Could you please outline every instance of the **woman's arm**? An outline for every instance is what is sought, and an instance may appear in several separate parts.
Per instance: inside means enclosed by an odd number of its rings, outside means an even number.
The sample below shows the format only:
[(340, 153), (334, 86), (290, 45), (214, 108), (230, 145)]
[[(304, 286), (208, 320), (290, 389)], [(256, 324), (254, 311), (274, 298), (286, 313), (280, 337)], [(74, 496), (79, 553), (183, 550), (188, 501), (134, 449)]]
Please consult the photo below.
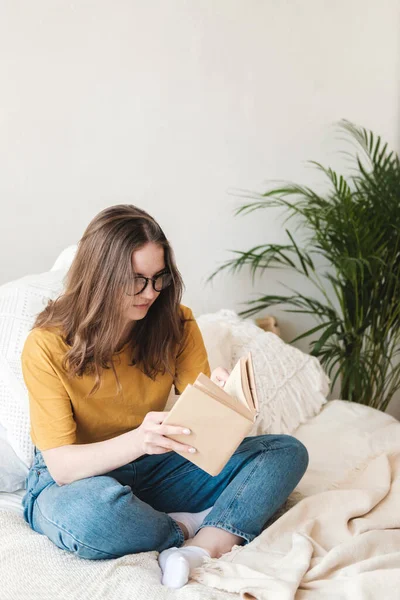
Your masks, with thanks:
[(190, 430), (186, 430), (185, 424), (177, 425), (164, 425), (164, 421), (168, 415), (168, 411), (149, 411), (138, 428), (106, 441), (81, 445), (70, 445), (46, 450), (42, 452), (45, 461), (53, 477), (60, 486), (83, 478), (103, 474), (129, 463), (144, 454), (160, 454), (171, 451), (182, 452), (189, 452), (194, 450), (190, 443), (186, 444), (171, 439), (167, 436), (185, 433), (190, 435)]
[(61, 486), (83, 478), (104, 474), (131, 462), (143, 454), (140, 444), (137, 428), (108, 440), (85, 444), (76, 444), (66, 445), (42, 451), (42, 455), (49, 471), (55, 482)]

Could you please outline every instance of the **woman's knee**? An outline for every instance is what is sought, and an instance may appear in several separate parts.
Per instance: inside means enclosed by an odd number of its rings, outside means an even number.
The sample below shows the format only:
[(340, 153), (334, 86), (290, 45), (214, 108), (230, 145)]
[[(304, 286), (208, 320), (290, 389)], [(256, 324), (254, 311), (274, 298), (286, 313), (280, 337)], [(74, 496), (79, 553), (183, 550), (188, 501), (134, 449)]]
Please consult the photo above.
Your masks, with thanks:
[(308, 467), (309, 461), (309, 454), (307, 449), (305, 445), (299, 440), (293, 436), (287, 436), (291, 439), (288, 441), (291, 447), (292, 455), (294, 463), (296, 467), (297, 472), (302, 476), (306, 471)]
[(44, 534), (59, 547), (74, 553), (81, 557), (96, 559), (113, 558), (117, 556), (106, 542), (108, 537), (106, 528), (115, 529), (121, 499), (131, 493), (131, 487), (122, 485), (110, 476), (97, 476), (79, 480), (70, 484), (62, 486), (52, 485), (44, 489), (37, 498), (34, 506), (32, 528), (38, 532)]
[(122, 484), (110, 476), (96, 476), (74, 482), (65, 486), (52, 486), (37, 497), (34, 513), (34, 530), (44, 534), (59, 547), (74, 553), (83, 558), (100, 559), (115, 558), (127, 554), (162, 549), (176, 544), (177, 533), (171, 523), (172, 519), (157, 511), (134, 495), (130, 486)]
[(309, 455), (307, 449), (303, 443), (292, 435), (286, 434), (265, 434), (263, 435), (257, 436), (264, 450), (280, 450), (283, 456), (285, 456), (287, 461), (291, 467), (291, 469), (296, 471), (301, 477), (307, 469), (309, 462)]
[(43, 508), (40, 505), (36, 500), (33, 513), (33, 529), (39, 533), (44, 535), (60, 549), (72, 553), (81, 558), (96, 560), (103, 559), (112, 559), (118, 556), (98, 547), (90, 543), (87, 536), (87, 530), (84, 526), (66, 518), (59, 521), (53, 521)]

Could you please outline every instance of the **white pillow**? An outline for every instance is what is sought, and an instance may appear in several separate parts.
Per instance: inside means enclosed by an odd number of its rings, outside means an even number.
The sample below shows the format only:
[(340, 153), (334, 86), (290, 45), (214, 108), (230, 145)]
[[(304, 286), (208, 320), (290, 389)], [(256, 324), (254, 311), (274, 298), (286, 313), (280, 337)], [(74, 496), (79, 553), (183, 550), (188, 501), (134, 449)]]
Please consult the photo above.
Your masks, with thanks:
[(63, 250), (59, 255), (50, 270), (51, 271), (62, 270), (67, 271), (71, 265), (77, 250), (78, 246), (76, 245), (71, 245)]
[(224, 324), (231, 329), (231, 362), (228, 370), (232, 369), (240, 358), (250, 351), (252, 355), (257, 393), (260, 405), (259, 414), (249, 436), (271, 433), (293, 433), (298, 426), (318, 414), (327, 400), (330, 382), (317, 358), (305, 353), (285, 342), (273, 333), (262, 330), (250, 319), (243, 319), (233, 310), (223, 309), (215, 313), (199, 317), (198, 322), (218, 321), (220, 325)]
[[(219, 313), (214, 313), (209, 315), (203, 315), (195, 318), (202, 335), (207, 353), (211, 372), (220, 365), (230, 371), (231, 357), (232, 332), (230, 326), (215, 315)], [(175, 394), (175, 389), (172, 385), (164, 410), (170, 410), (177, 400), (179, 395)]]
[(55, 299), (62, 291), (65, 271), (58, 270), (23, 277), (19, 279), (0, 286), (0, 421), (7, 431), (8, 442), (20, 460), (27, 466), (31, 467), (33, 456), (33, 445), (30, 436), (29, 398), (23, 378), (21, 364), (21, 355), (24, 343), (37, 314), (42, 311), (50, 298)]
[(206, 314), (199, 317), (195, 317), (203, 338), (207, 353), (211, 372), (220, 365), (230, 371), (231, 359), (232, 331), (228, 324), (218, 319), (208, 319)]
[(9, 443), (7, 439), (7, 432), (0, 422), (0, 492), (14, 492), (23, 488), (25, 488), (26, 479), (29, 471), (28, 467), (19, 459)]

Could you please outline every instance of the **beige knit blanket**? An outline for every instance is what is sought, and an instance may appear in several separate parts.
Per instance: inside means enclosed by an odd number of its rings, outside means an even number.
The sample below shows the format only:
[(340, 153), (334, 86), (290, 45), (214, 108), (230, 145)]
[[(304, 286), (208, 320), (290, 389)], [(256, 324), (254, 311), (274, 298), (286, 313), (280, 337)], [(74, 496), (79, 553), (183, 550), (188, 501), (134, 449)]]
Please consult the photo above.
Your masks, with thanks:
[(382, 432), (387, 450), (372, 458), (356, 476), (333, 489), (306, 497), (246, 546), (234, 546), (231, 552), (218, 559), (207, 559), (203, 566), (193, 571), (192, 579), (211, 587), (240, 594), (240, 598), (264, 600), (382, 600), (400, 600), (400, 423), (396, 422), (387, 426)]

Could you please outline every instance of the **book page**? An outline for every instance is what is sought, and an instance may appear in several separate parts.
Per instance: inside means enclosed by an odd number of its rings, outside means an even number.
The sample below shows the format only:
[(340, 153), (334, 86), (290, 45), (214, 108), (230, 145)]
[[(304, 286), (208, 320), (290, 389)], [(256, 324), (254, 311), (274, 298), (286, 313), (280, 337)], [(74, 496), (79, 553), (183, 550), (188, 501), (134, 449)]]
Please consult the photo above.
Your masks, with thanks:
[(250, 408), (243, 390), (242, 383), (242, 363), (247, 360), (245, 357), (241, 357), (238, 361), (235, 366), (232, 370), (223, 388), (223, 390), (233, 397), (241, 403), (247, 408)]
[(259, 401), (256, 386), (254, 374), (254, 370), (251, 353), (249, 351), (249, 358), (246, 364), (247, 368), (247, 379), (250, 390), (250, 394), (252, 399), (255, 414), (259, 414)]
[[(193, 454), (177, 451), (182, 456), (214, 476), (220, 472), (241, 442), (248, 434), (252, 427), (252, 420), (248, 414), (245, 418), (235, 410), (210, 396), (207, 391), (202, 391), (189, 383), (163, 422), (165, 424), (177, 425), (190, 428), (192, 432), (189, 443), (197, 449), (197, 453)], [(188, 444), (188, 437), (183, 434), (165, 436), (185, 444)], [(244, 411), (246, 410), (239, 405), (237, 406)]]
[(212, 381), (204, 374), (200, 373), (192, 386), (204, 391), (211, 396), (242, 415), (248, 419), (252, 420), (253, 417), (251, 411), (234, 397), (226, 393), (222, 388)]
[(250, 351), (242, 364), (242, 384), (243, 394), (247, 401), (250, 410), (255, 414), (259, 410), (256, 408), (258, 405), (257, 399), (255, 396), (255, 389), (253, 385), (252, 359)]

